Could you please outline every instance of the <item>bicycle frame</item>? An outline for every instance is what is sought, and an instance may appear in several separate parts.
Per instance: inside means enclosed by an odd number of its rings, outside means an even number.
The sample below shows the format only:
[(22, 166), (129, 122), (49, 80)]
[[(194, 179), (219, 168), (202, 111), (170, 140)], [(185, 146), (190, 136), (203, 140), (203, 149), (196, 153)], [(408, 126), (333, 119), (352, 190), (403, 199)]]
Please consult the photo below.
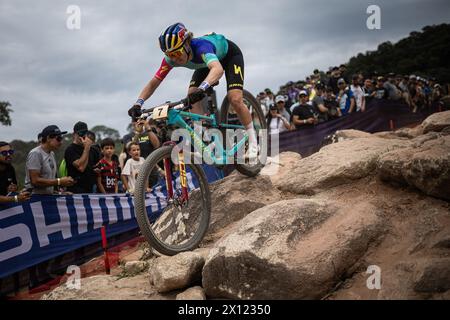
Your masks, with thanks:
[(189, 126), (184, 119), (188, 117), (192, 119), (194, 122), (204, 120), (208, 121), (212, 127), (217, 129), (221, 128), (232, 129), (244, 129), (243, 125), (234, 125), (222, 123), (218, 125), (214, 114), (210, 116), (206, 116), (188, 112), (171, 108), (168, 112), (167, 121), (168, 125), (173, 125), (180, 128), (186, 129), (193, 140), (195, 146), (204, 153), (207, 152), (208, 157), (212, 160), (215, 165), (220, 165), (231, 164), (226, 161), (230, 158), (232, 158), (245, 143), (248, 139), (248, 136), (245, 132), (243, 139), (238, 142), (229, 150), (224, 149), (222, 142), (216, 143), (215, 145), (218, 149), (218, 153), (223, 156), (216, 158), (214, 152), (208, 149), (206, 144), (196, 131)]

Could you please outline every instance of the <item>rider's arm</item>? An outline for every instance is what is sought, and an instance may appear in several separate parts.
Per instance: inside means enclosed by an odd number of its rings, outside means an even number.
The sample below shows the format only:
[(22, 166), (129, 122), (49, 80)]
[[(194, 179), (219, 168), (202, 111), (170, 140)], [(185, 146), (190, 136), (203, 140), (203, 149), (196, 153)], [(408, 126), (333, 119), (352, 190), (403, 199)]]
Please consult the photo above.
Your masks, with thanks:
[(154, 92), (158, 87), (162, 81), (155, 77), (153, 77), (147, 84), (143, 89), (140, 94), (138, 98), (140, 99), (147, 100)]
[(140, 94), (138, 98), (138, 102), (141, 98), (144, 101), (151, 97), (154, 92), (165, 78), (170, 71), (173, 67), (167, 62), (165, 58), (164, 57), (159, 68), (152, 79), (151, 79), (143, 89)]
[(208, 65), (209, 70), (210, 70), (208, 75), (204, 81), (211, 85), (219, 81), (222, 76), (223, 76), (224, 72), (223, 68), (220, 62), (218, 61), (211, 61)]

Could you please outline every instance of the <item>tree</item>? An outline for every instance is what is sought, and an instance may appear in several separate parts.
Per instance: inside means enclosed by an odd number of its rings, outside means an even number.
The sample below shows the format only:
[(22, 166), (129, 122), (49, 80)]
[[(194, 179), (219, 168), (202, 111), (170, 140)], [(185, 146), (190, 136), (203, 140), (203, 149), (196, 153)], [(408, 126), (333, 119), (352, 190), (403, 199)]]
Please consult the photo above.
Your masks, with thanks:
[(0, 123), (3, 125), (7, 126), (11, 126), (11, 122), (10, 113), (14, 111), (10, 108), (11, 104), (8, 102), (4, 102), (0, 101)]
[(104, 139), (106, 138), (110, 138), (115, 141), (121, 140), (120, 139), (120, 134), (118, 130), (101, 125), (97, 125), (90, 130), (96, 134), (96, 141), (99, 142)]

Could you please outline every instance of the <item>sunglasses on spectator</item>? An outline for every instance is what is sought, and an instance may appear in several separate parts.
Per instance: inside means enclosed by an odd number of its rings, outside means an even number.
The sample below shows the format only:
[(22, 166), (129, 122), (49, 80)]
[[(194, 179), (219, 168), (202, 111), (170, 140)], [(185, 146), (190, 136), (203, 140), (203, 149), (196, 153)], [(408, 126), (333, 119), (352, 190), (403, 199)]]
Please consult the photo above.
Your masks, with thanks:
[(6, 156), (14, 154), (14, 150), (12, 149), (8, 150), (5, 150), (0, 152), (2, 156), (3, 156), (7, 157)]
[(56, 140), (60, 142), (63, 139), (61, 135), (49, 135), (49, 138), (52, 139), (56, 138)]
[(182, 56), (184, 52), (184, 46), (182, 46), (182, 47), (176, 50), (169, 52), (167, 52), (165, 53), (167, 57), (172, 58), (178, 58), (182, 57)]

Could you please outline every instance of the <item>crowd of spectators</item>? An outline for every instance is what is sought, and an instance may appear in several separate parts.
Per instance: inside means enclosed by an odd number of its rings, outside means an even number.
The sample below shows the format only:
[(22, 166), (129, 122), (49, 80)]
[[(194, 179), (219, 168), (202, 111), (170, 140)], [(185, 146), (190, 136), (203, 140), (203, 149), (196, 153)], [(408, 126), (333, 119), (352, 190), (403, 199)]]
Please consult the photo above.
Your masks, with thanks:
[[(38, 145), (28, 153), (25, 168), (24, 190), (19, 191), (15, 170), (12, 164), (14, 151), (9, 143), (0, 141), (0, 203), (28, 201), (32, 194), (48, 195), (57, 194), (112, 193), (133, 193), (137, 176), (145, 158), (154, 150), (160, 146), (160, 139), (156, 128), (143, 119), (132, 123), (134, 132), (124, 136), (122, 151), (119, 155), (115, 153), (116, 143), (110, 138), (105, 138), (97, 144), (95, 135), (84, 122), (78, 122), (74, 125), (72, 135), (72, 142), (64, 151), (64, 159), (58, 164), (54, 154), (62, 147), (63, 137), (68, 131), (62, 131), (55, 125), (46, 126), (38, 135)], [(157, 180), (159, 172), (151, 172), (149, 182), (149, 189)]]
[(438, 104), (444, 93), (443, 88), (437, 82), (435, 78), (426, 79), (415, 75), (401, 75), (390, 73), (384, 76), (376, 73), (366, 77), (362, 72), (351, 75), (347, 72), (345, 65), (331, 68), (326, 73), (315, 69), (312, 74), (304, 80), (295, 82), (291, 81), (280, 87), (276, 95), (268, 88), (258, 94), (257, 99), (260, 103), (267, 120), (267, 126), (271, 134), (313, 126), (320, 123), (345, 116), (357, 112), (365, 112), (368, 104), (373, 99), (387, 99), (406, 103), (414, 113), (424, 110), (429, 110)]

